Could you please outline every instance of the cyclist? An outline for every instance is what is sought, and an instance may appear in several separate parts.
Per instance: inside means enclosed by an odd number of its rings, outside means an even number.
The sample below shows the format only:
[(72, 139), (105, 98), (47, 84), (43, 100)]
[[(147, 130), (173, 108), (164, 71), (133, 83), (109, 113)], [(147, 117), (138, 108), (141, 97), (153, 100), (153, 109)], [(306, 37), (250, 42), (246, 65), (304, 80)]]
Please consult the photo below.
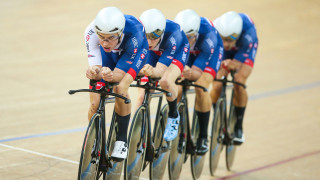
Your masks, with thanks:
[[(88, 55), (89, 67), (86, 73), (87, 77), (92, 80), (101, 80), (97, 86), (99, 88), (104, 87), (104, 81), (113, 82), (120, 82), (113, 90), (114, 92), (129, 98), (128, 91), (129, 86), (145, 63), (147, 54), (148, 46), (144, 31), (143, 25), (134, 17), (130, 15), (124, 15), (117, 7), (106, 7), (99, 11), (94, 21), (86, 28), (85, 37)], [(113, 151), (112, 158), (119, 161), (124, 160), (127, 156), (127, 130), (130, 117), (131, 105), (124, 103), (124, 99), (116, 98), (115, 106), (116, 118), (118, 123), (119, 129)], [(90, 97), (91, 104), (88, 117), (91, 118), (92, 114), (96, 112), (99, 102), (99, 95), (91, 92)]]
[[(160, 10), (154, 9), (150, 9), (143, 12), (139, 18), (144, 25), (149, 46), (148, 59), (147, 64), (152, 66), (152, 77), (161, 77), (160, 81), (159, 81), (161, 88), (172, 93), (172, 97), (167, 97), (169, 108), (168, 118), (164, 136), (165, 141), (171, 141), (177, 136), (180, 117), (177, 108), (177, 100), (178, 88), (175, 81), (181, 74), (189, 55), (189, 44), (187, 38), (181, 29), (179, 25), (172, 21), (166, 19)], [(138, 106), (143, 102), (144, 90), (139, 90), (139, 95)], [(146, 68), (144, 66), (142, 70)]]
[[(248, 15), (231, 11), (225, 13), (219, 17), (213, 22), (215, 27), (218, 31), (223, 40), (224, 50), (224, 55), (223, 59), (222, 66), (217, 75), (217, 79), (227, 75), (231, 71), (235, 71), (235, 81), (245, 84), (247, 79), (251, 73), (253, 67), (258, 45), (258, 40), (255, 26), (253, 22)], [(242, 144), (245, 140), (242, 127), (244, 114), (248, 99), (247, 91), (242, 87), (238, 85), (234, 85), (234, 92), (233, 103), (235, 107), (235, 111), (237, 118), (237, 122), (235, 126), (235, 135), (234, 140), (235, 144)], [(221, 83), (217, 82), (213, 82), (213, 87), (211, 92), (211, 96), (214, 108), (218, 98), (221, 91)]]
[[(199, 16), (194, 10), (187, 9), (179, 12), (175, 18), (175, 21), (180, 24), (186, 35), (189, 41), (190, 45), (190, 56), (187, 64), (183, 73), (184, 78), (191, 80), (195, 80), (198, 85), (208, 88), (211, 83), (215, 77), (216, 73), (220, 67), (223, 51), (223, 46), (222, 41), (216, 29), (212, 26), (212, 22), (206, 18)], [(210, 96), (208, 92), (204, 92), (202, 89), (196, 88), (196, 98), (195, 109), (199, 120), (200, 132), (199, 136), (197, 140), (197, 147), (196, 151), (198, 155), (203, 155), (208, 151), (207, 138), (207, 131), (210, 114), (211, 106), (211, 101)]]

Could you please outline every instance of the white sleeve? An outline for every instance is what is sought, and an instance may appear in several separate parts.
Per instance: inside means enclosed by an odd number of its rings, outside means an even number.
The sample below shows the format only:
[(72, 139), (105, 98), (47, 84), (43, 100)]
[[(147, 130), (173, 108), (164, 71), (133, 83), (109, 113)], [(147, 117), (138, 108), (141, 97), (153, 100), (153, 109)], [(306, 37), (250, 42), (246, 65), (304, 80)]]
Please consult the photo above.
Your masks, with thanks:
[(98, 65), (102, 65), (102, 59), (100, 49), (100, 45), (99, 40), (94, 30), (94, 25), (92, 21), (89, 26), (86, 28), (84, 36), (85, 40), (86, 47), (88, 56), (88, 62), (90, 66)]

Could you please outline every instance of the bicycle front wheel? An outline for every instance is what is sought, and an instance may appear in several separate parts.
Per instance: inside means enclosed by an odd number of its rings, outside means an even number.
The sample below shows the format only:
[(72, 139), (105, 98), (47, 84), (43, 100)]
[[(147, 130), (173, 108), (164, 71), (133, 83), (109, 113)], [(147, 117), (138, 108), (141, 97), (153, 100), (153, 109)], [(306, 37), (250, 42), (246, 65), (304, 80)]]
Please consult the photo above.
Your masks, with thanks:
[(167, 104), (162, 107), (159, 118), (158, 119), (157, 118), (154, 126), (153, 137), (153, 141), (157, 155), (155, 160), (152, 162), (150, 162), (150, 170), (149, 175), (150, 179), (156, 179), (154, 180), (162, 179), (165, 172), (165, 167), (166, 167), (169, 156), (170, 151), (168, 146), (169, 146), (168, 142), (164, 141), (163, 137), (164, 135), (165, 126), (167, 122), (168, 114), (169, 109)]
[(223, 134), (222, 122), (224, 111), (225, 111), (223, 101), (224, 100), (220, 99), (219, 100), (216, 104), (216, 108), (214, 112), (214, 116), (213, 119), (211, 132), (210, 149), (210, 172), (213, 177), (216, 170), (218, 165), (220, 154), (223, 148), (222, 140)]
[[(236, 149), (236, 147), (233, 143), (233, 140), (232, 142), (227, 144), (226, 147), (226, 161), (227, 169), (230, 171), (234, 161)], [(232, 139), (234, 136), (234, 128), (237, 120), (234, 108), (234, 107), (231, 103), (229, 116), (228, 123), (228, 132)]]
[(143, 166), (146, 148), (147, 132), (148, 129), (146, 125), (146, 111), (145, 107), (141, 106), (142, 107), (139, 107), (135, 114), (133, 119), (132, 120), (130, 131), (128, 139), (128, 155), (126, 160), (125, 161), (125, 179), (139, 179), (140, 174)]
[(98, 130), (101, 114), (94, 114), (89, 123), (84, 140), (81, 152), (79, 167), (78, 172), (78, 180), (96, 180), (97, 178), (100, 158), (102, 145), (101, 131)]
[(170, 180), (174, 180), (179, 179), (182, 168), (182, 166), (185, 161), (186, 152), (187, 136), (187, 115), (185, 109), (185, 104), (183, 103), (179, 103), (178, 108), (178, 109), (180, 116), (180, 123), (178, 133), (178, 137), (174, 139), (171, 143), (171, 149), (168, 164), (168, 168)]

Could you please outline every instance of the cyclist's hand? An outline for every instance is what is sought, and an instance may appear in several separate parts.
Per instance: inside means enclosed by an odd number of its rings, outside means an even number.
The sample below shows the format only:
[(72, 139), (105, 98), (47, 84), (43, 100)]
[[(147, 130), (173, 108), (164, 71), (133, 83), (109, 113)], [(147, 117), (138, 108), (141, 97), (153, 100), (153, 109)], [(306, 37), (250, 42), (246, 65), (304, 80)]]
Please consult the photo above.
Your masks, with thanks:
[(192, 72), (190, 67), (186, 65), (182, 73), (183, 77), (187, 79), (191, 78)]
[(97, 66), (92, 66), (88, 67), (88, 68), (86, 72), (86, 77), (89, 79), (97, 79), (98, 76), (100, 72), (100, 68)]
[(107, 67), (103, 67), (102, 70), (102, 77), (104, 80), (109, 82), (113, 80), (113, 73), (111, 69)]
[(241, 62), (234, 60), (228, 59), (223, 61), (225, 68), (226, 66), (228, 70), (232, 70), (234, 71), (238, 69), (240, 67), (241, 63)]
[(152, 76), (153, 72), (153, 67), (149, 64), (145, 64), (141, 70), (142, 73), (147, 76)]

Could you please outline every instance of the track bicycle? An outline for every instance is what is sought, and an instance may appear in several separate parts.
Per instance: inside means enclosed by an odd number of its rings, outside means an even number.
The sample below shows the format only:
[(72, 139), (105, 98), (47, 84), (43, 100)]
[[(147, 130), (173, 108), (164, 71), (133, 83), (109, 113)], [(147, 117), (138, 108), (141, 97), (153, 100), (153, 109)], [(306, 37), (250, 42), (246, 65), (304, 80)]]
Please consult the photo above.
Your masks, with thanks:
[[(166, 104), (161, 108), (162, 101), (164, 92), (167, 96), (171, 96), (171, 93), (159, 88), (156, 86), (157, 82), (160, 78), (148, 78), (149, 80), (146, 84), (142, 85), (141, 82), (141, 77), (136, 79), (136, 83), (129, 86), (132, 87), (137, 87), (145, 89), (144, 99), (141, 106), (137, 110), (132, 120), (129, 134), (128, 139), (128, 157), (125, 162), (124, 171), (125, 175), (125, 179), (139, 179), (141, 171), (143, 171), (149, 164), (149, 179), (162, 179), (169, 154), (169, 144), (163, 138), (166, 123), (168, 115), (168, 105)], [(156, 114), (155, 122), (152, 137), (151, 134), (151, 126), (150, 103), (151, 98), (155, 98), (155, 97), (159, 98)], [(156, 90), (159, 92), (151, 92), (151, 90)]]
[[(236, 148), (235, 144), (233, 140), (234, 136), (234, 128), (237, 120), (234, 108), (233, 101), (234, 90), (233, 87), (234, 84), (241, 86), (244, 88), (247, 88), (244, 84), (234, 81), (234, 72), (231, 71), (231, 75), (232, 79), (231, 81), (227, 79), (227, 76), (225, 76), (220, 79), (216, 79), (214, 80), (222, 83), (222, 89), (215, 108), (212, 126), (211, 132), (210, 149), (210, 172), (212, 176), (213, 176), (216, 169), (218, 165), (220, 154), (224, 146), (226, 146), (226, 161), (227, 169), (230, 170), (233, 164), (235, 156)], [(231, 94), (229, 114), (228, 115), (227, 108), (227, 92), (226, 94), (227, 87), (231, 87)], [(231, 86), (228, 86), (228, 82), (232, 84)]]
[(116, 135), (118, 131), (118, 124), (116, 118), (117, 118), (114, 111), (112, 117), (107, 140), (106, 137), (105, 108), (105, 104), (115, 102), (115, 97), (119, 98), (124, 99), (126, 104), (131, 103), (130, 99), (120, 95), (112, 92), (112, 87), (118, 84), (118, 83), (105, 82), (106, 86), (100, 89), (101, 90), (96, 90), (95, 86), (97, 81), (91, 80), (90, 84), (94, 85), (92, 89), (87, 89), (69, 90), (69, 94), (74, 94), (80, 92), (91, 92), (100, 94), (100, 98), (99, 107), (96, 113), (92, 117), (87, 128), (82, 147), (79, 165), (78, 174), (78, 180), (98, 180), (101, 176), (103, 180), (108, 179), (120, 179), (122, 171), (122, 166), (123, 162), (116, 162), (112, 160), (111, 156), (116, 139)]
[(199, 127), (199, 122), (195, 110), (193, 114), (192, 126), (190, 129), (189, 116), (189, 112), (187, 94), (195, 93), (195, 89), (188, 89), (192, 86), (196, 88), (200, 88), (206, 92), (207, 90), (206, 88), (195, 84), (189, 80), (185, 79), (181, 81), (177, 80), (176, 84), (182, 86), (182, 96), (180, 101), (178, 105), (178, 109), (180, 116), (180, 122), (178, 132), (178, 137), (174, 140), (172, 142), (168, 165), (169, 176), (171, 180), (179, 179), (182, 168), (183, 163), (185, 163), (187, 159), (188, 155), (191, 155), (191, 165), (192, 175), (194, 179), (197, 179), (201, 174), (203, 168), (204, 162), (204, 155), (198, 156), (196, 153), (196, 142), (199, 135), (200, 128)]

